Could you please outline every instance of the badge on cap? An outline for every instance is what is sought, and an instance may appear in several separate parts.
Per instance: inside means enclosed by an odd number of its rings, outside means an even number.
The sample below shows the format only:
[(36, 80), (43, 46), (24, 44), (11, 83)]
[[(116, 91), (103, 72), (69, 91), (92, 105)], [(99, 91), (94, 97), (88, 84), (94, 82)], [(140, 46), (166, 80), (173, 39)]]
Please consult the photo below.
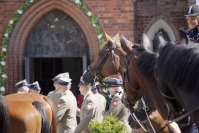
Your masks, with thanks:
[(87, 110), (89, 110), (93, 108), (92, 103), (88, 103), (86, 106)]
[(113, 106), (117, 106), (119, 102), (116, 100), (115, 100), (111, 103), (113, 103)]

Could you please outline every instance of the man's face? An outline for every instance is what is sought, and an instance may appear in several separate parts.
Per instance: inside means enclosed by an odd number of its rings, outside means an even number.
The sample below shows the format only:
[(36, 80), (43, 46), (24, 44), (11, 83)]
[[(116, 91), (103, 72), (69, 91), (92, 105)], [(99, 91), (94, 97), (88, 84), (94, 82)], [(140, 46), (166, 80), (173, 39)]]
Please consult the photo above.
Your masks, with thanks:
[(196, 16), (186, 16), (186, 20), (189, 28), (192, 29), (196, 28), (197, 27), (199, 22), (198, 21), (198, 17)]
[(85, 86), (81, 85), (79, 86), (79, 90), (82, 96), (83, 95), (85, 94), (85, 88), (86, 90)]
[(21, 87), (23, 88), (23, 92), (28, 93), (29, 93), (29, 88), (26, 86)]

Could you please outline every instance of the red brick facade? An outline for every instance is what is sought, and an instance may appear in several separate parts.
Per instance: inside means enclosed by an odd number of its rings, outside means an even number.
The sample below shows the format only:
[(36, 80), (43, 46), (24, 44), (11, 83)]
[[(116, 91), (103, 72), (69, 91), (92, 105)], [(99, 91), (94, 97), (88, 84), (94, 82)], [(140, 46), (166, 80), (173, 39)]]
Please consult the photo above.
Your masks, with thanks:
[[(119, 31), (127, 37), (130, 41), (140, 42), (141, 36), (143, 32), (148, 32), (149, 28), (159, 19), (163, 19), (173, 30), (176, 35), (178, 30), (181, 27), (186, 27), (186, 24), (184, 16), (186, 10), (188, 6), (196, 1), (190, 0), (186, 1), (182, 0), (175, 0), (177, 1), (169, 0), (164, 1), (160, 0), (156, 0), (151, 1), (147, 0), (85, 0), (85, 3), (90, 10), (97, 16), (102, 29), (112, 36), (116, 34), (117, 31)], [(35, 23), (37, 21), (44, 15), (51, 10), (56, 8), (61, 10), (72, 17), (80, 26), (84, 32), (88, 42), (91, 61), (94, 61), (97, 56), (99, 49), (99, 43), (97, 39), (97, 35), (89, 20), (88, 16), (83, 13), (74, 3), (69, 0), (41, 0), (37, 2), (26, 11), (25, 11), (16, 25), (10, 42), (8, 47), (7, 56), (7, 73), (8, 78), (7, 83), (7, 88), (14, 88), (14, 84), (24, 76), (24, 66), (23, 62), (25, 42), (28, 34), (31, 30)], [(0, 47), (1, 45), (2, 39), (8, 23), (13, 16), (16, 11), (25, 0), (0, 0)], [(9, 89), (7, 92), (11, 93), (14, 91)]]

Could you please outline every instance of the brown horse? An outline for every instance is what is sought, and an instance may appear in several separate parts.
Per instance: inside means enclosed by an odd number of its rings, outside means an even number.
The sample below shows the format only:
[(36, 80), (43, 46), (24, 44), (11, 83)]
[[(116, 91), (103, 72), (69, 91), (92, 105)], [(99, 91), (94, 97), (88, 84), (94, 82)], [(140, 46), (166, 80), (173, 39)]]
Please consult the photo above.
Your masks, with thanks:
[[(126, 76), (124, 76), (123, 77), (125, 84), (124, 88), (126, 89), (126, 93), (130, 103), (133, 105), (143, 96), (146, 95), (150, 97), (156, 108), (160, 112), (162, 117), (165, 118), (167, 117), (167, 109), (166, 105), (164, 101), (158, 99), (163, 99), (160, 94), (159, 89), (158, 89), (155, 81), (153, 75), (149, 75), (151, 76), (146, 78), (138, 67), (137, 64), (137, 57), (141, 51), (134, 50), (134, 48), (132, 49), (133, 44), (125, 38), (123, 36), (120, 40), (119, 34), (112, 38), (109, 35), (105, 34), (107, 39), (107, 42), (99, 53), (99, 56), (97, 60), (89, 66), (87, 71), (84, 73), (83, 77), (86, 82), (92, 82), (97, 78), (100, 80), (107, 76), (119, 73), (122, 75), (124, 75), (124, 71), (125, 71), (127, 67), (129, 67)], [(157, 118), (158, 115), (154, 115), (155, 110), (153, 110), (148, 114), (154, 114), (151, 117), (153, 123), (155, 128), (155, 130), (159, 130), (163, 125), (163, 119), (161, 118)], [(126, 61), (126, 57), (131, 60), (128, 62)], [(164, 132), (167, 132), (167, 129), (165, 129)], [(120, 42), (121, 39), (121, 44)]]
[(45, 96), (37, 94), (11, 94), (4, 97), (8, 110), (8, 114), (10, 119), (10, 128), (9, 133), (55, 133), (57, 132), (56, 127), (56, 118), (54, 110), (53, 112), (53, 107), (50, 100)]

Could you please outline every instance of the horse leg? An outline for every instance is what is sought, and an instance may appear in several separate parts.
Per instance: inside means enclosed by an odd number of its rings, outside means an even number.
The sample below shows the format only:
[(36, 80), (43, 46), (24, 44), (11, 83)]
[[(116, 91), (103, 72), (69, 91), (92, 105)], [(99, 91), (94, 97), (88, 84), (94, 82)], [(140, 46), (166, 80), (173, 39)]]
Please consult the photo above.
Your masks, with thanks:
[(48, 97), (44, 96), (43, 95), (43, 99), (50, 105), (52, 114), (52, 121), (50, 125), (51, 125), (50, 130), (51, 132), (49, 133), (57, 133), (57, 119), (55, 111), (55, 107), (53, 105), (51, 101)]
[(3, 133), (9, 133), (10, 125), (10, 120), (8, 112), (8, 108), (7, 107), (4, 99), (2, 95), (0, 95), (0, 132)]
[(50, 126), (48, 121), (48, 117), (44, 108), (43, 109), (43, 104), (37, 101), (34, 101), (32, 104), (39, 112), (41, 114), (42, 120), (42, 125), (41, 123), (42, 127), (41, 125), (42, 129), (41, 127), (41, 133), (50, 133)]

